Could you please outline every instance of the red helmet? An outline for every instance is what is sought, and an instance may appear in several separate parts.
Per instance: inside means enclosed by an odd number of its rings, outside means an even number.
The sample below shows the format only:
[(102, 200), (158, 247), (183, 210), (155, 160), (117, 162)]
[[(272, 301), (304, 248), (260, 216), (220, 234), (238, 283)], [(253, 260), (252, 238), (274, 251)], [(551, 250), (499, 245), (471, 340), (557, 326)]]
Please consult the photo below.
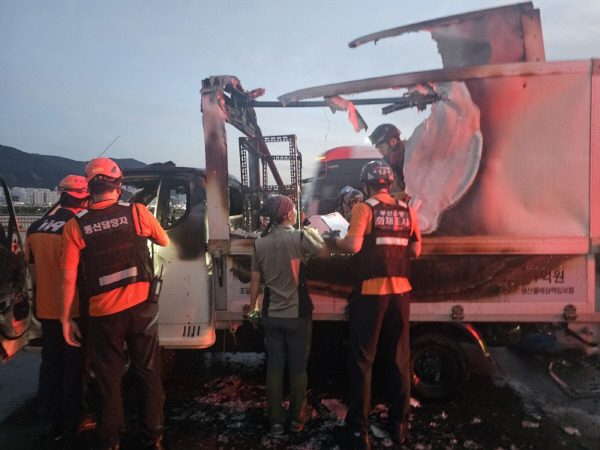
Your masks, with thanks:
[(88, 182), (93, 178), (99, 175), (107, 179), (113, 179), (113, 180), (122, 178), (122, 173), (118, 165), (113, 161), (111, 159), (102, 157), (93, 159), (87, 164), (85, 170)]
[(123, 176), (120, 169), (116, 162), (111, 159), (107, 158), (93, 158), (85, 167), (85, 173), (87, 177), (88, 182), (97, 175), (102, 175), (108, 178), (122, 178)]
[(86, 180), (83, 176), (73, 175), (69, 175), (64, 178), (61, 181), (58, 188), (58, 191), (65, 192), (74, 197), (80, 199), (88, 197), (90, 195), (88, 191), (88, 184)]

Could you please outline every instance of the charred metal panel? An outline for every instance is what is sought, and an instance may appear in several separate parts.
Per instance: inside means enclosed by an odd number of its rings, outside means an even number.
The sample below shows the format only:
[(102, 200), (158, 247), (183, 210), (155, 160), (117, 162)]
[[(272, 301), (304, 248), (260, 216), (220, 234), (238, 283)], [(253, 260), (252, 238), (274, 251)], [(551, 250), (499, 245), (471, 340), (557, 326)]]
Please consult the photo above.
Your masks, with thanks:
[(178, 250), (178, 257), (183, 260), (194, 260), (200, 258), (207, 250), (208, 238), (208, 234), (206, 210), (206, 196), (205, 185), (206, 181), (204, 177), (194, 177), (189, 179), (190, 193), (190, 201), (186, 218), (179, 225), (167, 231), (171, 240), (176, 246)]
[[(250, 91), (246, 91), (236, 77), (230, 76), (214, 76), (204, 80), (202, 92), (218, 91), (218, 103), (224, 116), (221, 119), (234, 126), (246, 136), (257, 140), (256, 151), (264, 157), (270, 156), (269, 150), (264, 142), (261, 130), (258, 124), (256, 114), (252, 105), (257, 97), (264, 95), (264, 89), (260, 88)], [(270, 162), (269, 167), (277, 184), (282, 187), (283, 182), (274, 163)], [(211, 133), (217, 129), (216, 122), (208, 123), (204, 120), (205, 130), (205, 142), (208, 146), (207, 133)], [(217, 131), (218, 136), (223, 133)], [(207, 131), (206, 125), (210, 126)]]
[[(355, 93), (422, 83), (432, 83), (452, 79), (465, 81), (473, 103), (480, 109), (480, 125), (483, 143), (479, 168), (470, 188), (456, 205), (446, 211), (435, 234), (441, 236), (588, 236), (590, 211), (589, 173), (590, 161), (590, 78), (591, 66), (589, 60), (557, 63), (522, 63), (424, 72), (348, 82), (297, 91), (280, 98), (291, 101), (316, 96)], [(424, 176), (433, 182), (439, 178), (439, 174), (424, 172)], [(409, 159), (404, 166), (412, 164)]]
[(581, 300), (587, 297), (585, 280), (586, 276), (585, 256), (577, 255), (456, 255), (452, 256), (430, 256), (411, 261), (411, 283), (413, 287), (411, 297), (413, 302), (441, 302), (445, 301), (478, 302), (490, 301), (523, 302), (525, 297), (530, 297), (532, 302), (539, 300), (546, 302), (572, 303), (577, 299)]
[(532, 76), (573, 71), (581, 71), (589, 73), (589, 61), (566, 61), (561, 62), (533, 63), (521, 63), (505, 64), (423, 71), (357, 80), (319, 86), (302, 89), (281, 95), (277, 98), (284, 106), (291, 103), (313, 98), (340, 95), (356, 94), (381, 90), (405, 88), (424, 83), (456, 81), (464, 81), (472, 79), (520, 75), (525, 76)]
[(348, 44), (351, 49), (370, 41), (376, 42), (381, 39), (419, 31), (429, 31), (437, 44), (444, 68), (472, 66), (527, 61), (544, 61), (545, 57), (539, 10), (534, 9), (531, 2), (472, 12), (431, 20), (374, 33), (357, 39)]
[[(582, 311), (591, 312), (587, 303), (588, 294), (586, 285), (587, 273), (586, 255), (512, 255), (428, 255), (411, 261), (411, 302), (416, 303), (436, 303), (459, 302), (463, 304), (492, 302), (504, 305), (515, 304), (555, 304), (555, 311), (559, 311), (567, 304), (577, 304)], [(352, 288), (353, 278), (353, 268), (348, 257), (336, 256), (329, 260), (311, 260), (308, 266), (309, 289), (312, 295), (324, 294), (346, 299)], [(468, 320), (476, 320), (473, 316)]]
[(521, 15), (524, 39), (524, 48), (526, 59), (526, 61), (539, 62), (545, 62), (545, 51), (540, 16), (540, 11), (537, 9), (533, 9), (530, 14), (525, 14)]
[[(315, 97), (355, 93), (427, 83), (435, 89), (447, 80), (462, 80), (473, 103), (479, 110), (479, 122), (483, 143), (478, 164), (467, 170), (469, 185), (460, 200), (447, 209), (434, 232), (424, 237), (422, 258), (411, 263), (412, 298), (411, 320), (451, 321), (453, 305), (463, 306), (466, 321), (563, 321), (566, 305), (574, 305), (580, 317), (591, 317), (597, 310), (594, 255), (589, 254), (591, 237), (600, 246), (595, 230), (599, 230), (600, 195), (595, 188), (599, 174), (596, 145), (600, 139), (596, 85), (598, 62), (593, 60), (552, 63), (518, 63), (423, 72), (342, 83), (299, 91), (280, 97), (285, 102)], [(312, 294), (320, 300), (314, 314), (333, 313), (322, 299), (345, 298), (351, 287), (348, 262), (335, 257), (328, 261), (311, 261), (309, 284)], [(408, 155), (404, 170), (409, 172), (407, 186), (411, 186), (410, 177), (423, 177), (424, 185), (447, 184), (430, 162), (437, 157), (435, 147), (426, 155), (420, 154), (423, 173), (419, 176)], [(437, 120), (436, 126), (444, 126), (444, 121), (432, 114), (428, 120)], [(448, 97), (436, 105), (455, 106)], [(425, 189), (420, 192), (426, 197), (436, 189)], [(443, 164), (442, 172), (453, 166)]]
[(212, 156), (206, 158), (207, 192), (211, 193), (207, 198), (207, 209), (206, 213), (209, 221), (210, 241), (229, 241), (229, 204), (228, 181), (227, 135), (225, 126), (226, 119), (223, 89), (223, 80), (217, 76), (203, 81), (203, 87), (201, 93), (202, 112), (205, 141), (205, 153)]
[(590, 66), (588, 61), (586, 70), (574, 70), (565, 63), (565, 71), (528, 76), (517, 73), (510, 76), (475, 79), (466, 82), (474, 102), (481, 110), (481, 132), (483, 136), (483, 151), (479, 171), (470, 189), (456, 206), (446, 212), (437, 231), (441, 235), (488, 235), (521, 237), (526, 236), (589, 236), (590, 200), (589, 194), (590, 140)]

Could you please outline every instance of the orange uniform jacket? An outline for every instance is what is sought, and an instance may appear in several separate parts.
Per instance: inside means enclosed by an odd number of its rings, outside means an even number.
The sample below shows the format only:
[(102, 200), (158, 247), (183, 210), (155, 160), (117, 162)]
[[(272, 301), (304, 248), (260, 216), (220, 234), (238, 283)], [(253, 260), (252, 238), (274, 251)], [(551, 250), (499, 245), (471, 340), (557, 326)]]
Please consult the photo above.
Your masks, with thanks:
[[(90, 298), (89, 312), (91, 316), (103, 316), (120, 312), (146, 300), (149, 292), (149, 282), (138, 282), (123, 287), (119, 287), (105, 293)], [(76, 219), (72, 219), (67, 224), (64, 231), (61, 269), (76, 270), (79, 263), (81, 249), (85, 248), (85, 243), (82, 236), (80, 227)], [(134, 209), (138, 212), (133, 214), (136, 231), (138, 235), (145, 236), (154, 241), (159, 245), (164, 246), (168, 244), (169, 239), (166, 233), (155, 218), (144, 205), (134, 203)], [(92, 204), (89, 209), (101, 210), (115, 203), (115, 199)]]
[[(60, 266), (64, 226), (78, 211), (68, 208), (60, 208), (52, 214), (41, 218), (34, 222), (27, 231), (25, 257), (27, 263), (35, 265), (36, 281), (36, 290), (35, 301), (37, 317), (43, 319), (59, 319), (61, 311), (61, 282), (59, 264)], [(79, 317), (79, 304), (77, 290), (71, 308), (71, 317)]]

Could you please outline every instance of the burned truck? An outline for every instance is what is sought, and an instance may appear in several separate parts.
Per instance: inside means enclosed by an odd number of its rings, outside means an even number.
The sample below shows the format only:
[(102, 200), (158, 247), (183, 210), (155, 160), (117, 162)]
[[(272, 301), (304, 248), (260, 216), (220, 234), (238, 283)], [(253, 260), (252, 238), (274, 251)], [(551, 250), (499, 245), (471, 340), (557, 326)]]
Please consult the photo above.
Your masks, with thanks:
[[(444, 64), (442, 69), (386, 76), (303, 89), (280, 96), (278, 102), (260, 102), (264, 89), (245, 90), (235, 76), (214, 76), (203, 80), (201, 95), (206, 158), (205, 169), (187, 169), (166, 165), (126, 172), (125, 182), (135, 187), (134, 201), (153, 202), (154, 210), (172, 239), (169, 247), (154, 249), (155, 266), (164, 276), (159, 334), (163, 347), (198, 348), (213, 346), (217, 329), (236, 331), (249, 298), (249, 267), (261, 201), (274, 191), (291, 196), (308, 216), (329, 213), (327, 202), (337, 187), (358, 184), (358, 165), (344, 164), (350, 159), (368, 161), (378, 152), (373, 148), (349, 148), (324, 154), (311, 189), (302, 194), (302, 160), (295, 135), (263, 136), (257, 118), (260, 107), (328, 107), (346, 110), (356, 130), (367, 127), (357, 108), (362, 104), (385, 103), (384, 114), (412, 107), (429, 110), (429, 116), (406, 141), (404, 168), (407, 191), (418, 214), (423, 236), (423, 256), (411, 263), (412, 304), (411, 319), (413, 389), (423, 397), (443, 398), (457, 391), (469, 375), (463, 342), (475, 343), (486, 356), (488, 345), (507, 345), (517, 343), (523, 330), (552, 323), (595, 348), (600, 340), (599, 252), (600, 234), (600, 105), (598, 60), (546, 62), (539, 13), (530, 2), (443, 18), (383, 31), (351, 41), (350, 47), (410, 32), (427, 30), (436, 42)], [(348, 255), (333, 254), (329, 260), (313, 262), (308, 285), (315, 305), (313, 318), (320, 323), (343, 323), (350, 286), (346, 269)], [(232, 177), (227, 145), (227, 123), (240, 130), (240, 174)], [(359, 95), (392, 90), (406, 90), (405, 96), (376, 99)], [(287, 148), (285, 154), (275, 155), (270, 150), (275, 142)], [(282, 162), (290, 166), (285, 181), (280, 172)]]

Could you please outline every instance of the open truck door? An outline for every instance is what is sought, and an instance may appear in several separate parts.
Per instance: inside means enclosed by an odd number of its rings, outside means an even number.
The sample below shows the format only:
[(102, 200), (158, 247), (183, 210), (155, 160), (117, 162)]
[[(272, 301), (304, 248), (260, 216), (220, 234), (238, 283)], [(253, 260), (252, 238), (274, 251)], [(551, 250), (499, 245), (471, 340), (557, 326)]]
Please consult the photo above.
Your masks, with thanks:
[(155, 274), (162, 274), (163, 281), (160, 296), (161, 309), (159, 319), (159, 342), (162, 347), (173, 348), (207, 348), (215, 343), (215, 326), (214, 309), (210, 300), (210, 273), (212, 269), (206, 251), (208, 235), (206, 216), (206, 176), (204, 170), (178, 167), (168, 163), (151, 165), (140, 169), (128, 169), (124, 171), (123, 190), (123, 200), (144, 204), (155, 216), (170, 238), (169, 246), (162, 247), (150, 244)]
[(0, 176), (0, 187), (3, 191), (8, 215), (8, 222), (6, 226), (0, 222), (0, 359), (4, 362), (12, 357), (29, 342), (29, 332), (34, 322), (33, 316), (32, 291), (32, 285), (30, 275), (24, 257), (24, 247), (10, 191), (5, 180)]

